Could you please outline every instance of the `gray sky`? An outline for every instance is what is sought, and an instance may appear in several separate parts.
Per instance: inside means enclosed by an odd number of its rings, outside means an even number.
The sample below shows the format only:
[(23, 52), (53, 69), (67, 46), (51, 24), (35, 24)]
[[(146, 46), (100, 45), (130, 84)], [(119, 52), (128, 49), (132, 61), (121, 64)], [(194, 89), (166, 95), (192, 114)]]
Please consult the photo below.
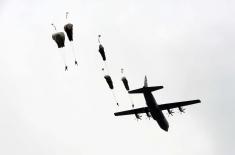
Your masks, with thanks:
[[(89, 155), (102, 154), (106, 155), (135, 154), (194, 155), (203, 154), (210, 155), (235, 154), (234, 144), (234, 108), (235, 72), (234, 68), (235, 56), (234, 52), (235, 28), (235, 1), (221, 0), (175, 1), (171, 0), (157, 1), (124, 0), (114, 1), (107, 0), (99, 1), (92, 0), (68, 1), (53, 1), (9, 0), (0, 2), (0, 43), (0, 68), (1, 72), (0, 81), (1, 88), (0, 99), (0, 154), (9, 155)], [(133, 116), (114, 117), (113, 113), (118, 110), (129, 109), (131, 104), (120, 80), (121, 76), (120, 71), (122, 67), (126, 69), (126, 75), (133, 89), (143, 86), (144, 75), (148, 75), (149, 85), (163, 85), (164, 89), (154, 93), (159, 104), (192, 99), (202, 99), (202, 104), (187, 107), (184, 115), (176, 114), (168, 119), (170, 125), (169, 132), (165, 132), (159, 128), (156, 122), (147, 120), (136, 122)], [(61, 32), (65, 23), (65, 11), (70, 11), (70, 20), (74, 24), (75, 38), (75, 47), (78, 57), (79, 65), (77, 69), (73, 64), (72, 52), (68, 45), (65, 49), (70, 72), (65, 72), (61, 55), (51, 37), (53, 30), (51, 26), (52, 21)], [(109, 66), (121, 107), (117, 108), (101, 71), (103, 63), (98, 52), (97, 34), (102, 34), (102, 41), (106, 51)], [(132, 95), (136, 108), (146, 105), (142, 95)]]

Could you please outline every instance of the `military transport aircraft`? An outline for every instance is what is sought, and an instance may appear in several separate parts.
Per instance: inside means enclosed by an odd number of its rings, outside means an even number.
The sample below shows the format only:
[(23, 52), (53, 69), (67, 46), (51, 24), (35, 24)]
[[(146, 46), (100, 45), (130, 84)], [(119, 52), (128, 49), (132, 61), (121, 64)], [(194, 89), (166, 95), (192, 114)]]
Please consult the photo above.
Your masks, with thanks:
[(169, 126), (168, 122), (165, 117), (162, 111), (166, 109), (171, 116), (173, 112), (171, 109), (176, 108), (178, 108), (180, 112), (184, 112), (184, 108), (183, 110), (182, 106), (185, 106), (202, 102), (199, 100), (193, 100), (180, 102), (170, 103), (159, 105), (157, 103), (155, 100), (155, 99), (152, 94), (152, 91), (158, 90), (163, 88), (163, 86), (158, 86), (148, 87), (147, 81), (147, 77), (145, 75), (144, 87), (142, 88), (130, 91), (128, 92), (131, 94), (139, 93), (143, 93), (144, 96), (146, 101), (147, 107), (144, 107), (130, 110), (118, 112), (114, 113), (115, 116), (128, 115), (129, 115), (133, 114), (138, 116), (139, 113), (147, 113), (145, 114), (149, 117), (151, 113), (151, 115), (154, 120), (156, 120), (159, 125), (163, 130), (168, 131)]

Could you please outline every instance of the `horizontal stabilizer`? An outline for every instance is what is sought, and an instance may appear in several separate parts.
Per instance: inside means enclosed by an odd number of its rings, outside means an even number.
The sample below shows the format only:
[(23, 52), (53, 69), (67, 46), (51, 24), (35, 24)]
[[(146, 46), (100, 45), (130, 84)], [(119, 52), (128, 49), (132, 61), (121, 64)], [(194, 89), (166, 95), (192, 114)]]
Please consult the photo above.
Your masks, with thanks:
[(141, 89), (137, 89), (129, 91), (128, 92), (129, 94), (142, 93), (144, 92), (144, 88), (139, 88)]
[(142, 88), (129, 91), (129, 94), (142, 93), (155, 91), (163, 88), (163, 86), (155, 86), (153, 87), (144, 87)]

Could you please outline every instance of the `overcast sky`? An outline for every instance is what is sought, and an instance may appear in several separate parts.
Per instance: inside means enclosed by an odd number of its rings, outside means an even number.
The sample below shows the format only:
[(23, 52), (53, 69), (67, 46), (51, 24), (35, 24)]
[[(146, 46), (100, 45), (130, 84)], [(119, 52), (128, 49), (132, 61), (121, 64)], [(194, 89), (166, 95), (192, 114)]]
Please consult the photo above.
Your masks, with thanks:
[[(196, 155), (200, 154), (209, 155), (235, 154), (234, 144), (235, 134), (234, 114), (235, 106), (234, 92), (235, 88), (235, 69), (234, 65), (235, 59), (235, 28), (235, 2), (231, 0), (216, 0), (180, 1), (168, 0), (161, 1), (121, 0), (117, 1), (105, 0), (65, 0), (58, 1), (54, 0), (0, 0), (0, 69), (1, 73), (0, 80), (0, 154), (7, 155), (93, 155), (101, 154), (106, 155), (134, 154), (139, 155), (147, 154), (156, 155)], [(124, 68), (130, 84), (131, 89), (143, 87), (144, 75), (148, 76), (149, 85), (163, 85), (164, 89), (154, 92), (157, 102), (161, 104), (170, 102), (194, 99), (201, 99), (202, 103), (186, 107), (186, 113), (181, 115), (176, 108), (174, 117), (168, 117), (165, 111), (170, 126), (168, 132), (161, 130), (156, 122), (148, 120), (143, 114), (143, 121), (137, 122), (133, 116), (114, 117), (113, 113), (120, 110), (126, 110), (131, 108), (131, 104), (127, 94), (121, 82), (120, 68)], [(74, 25), (74, 44), (78, 60), (78, 67), (74, 66), (72, 51), (66, 39), (66, 46), (63, 50), (59, 51), (51, 36), (54, 31), (50, 24), (54, 23), (59, 31), (63, 31), (63, 27), (66, 23), (65, 16), (66, 11), (70, 12), (69, 19)], [(105, 48), (109, 67), (115, 86), (115, 91), (120, 105), (118, 109), (101, 71), (103, 63), (98, 51), (97, 35), (102, 34), (102, 42)], [(136, 107), (146, 106), (142, 95), (131, 95)], [(66, 53), (66, 57), (69, 67), (69, 71), (65, 73), (61, 52)]]

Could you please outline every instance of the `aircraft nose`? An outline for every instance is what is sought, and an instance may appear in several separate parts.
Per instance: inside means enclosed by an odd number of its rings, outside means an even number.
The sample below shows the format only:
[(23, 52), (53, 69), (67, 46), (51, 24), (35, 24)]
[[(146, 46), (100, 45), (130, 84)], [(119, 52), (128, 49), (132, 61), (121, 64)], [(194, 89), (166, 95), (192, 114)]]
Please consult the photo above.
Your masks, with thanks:
[(167, 132), (168, 132), (169, 126), (169, 125), (166, 126), (162, 129)]
[(168, 132), (169, 126), (160, 126), (161, 128), (162, 129), (167, 132)]

